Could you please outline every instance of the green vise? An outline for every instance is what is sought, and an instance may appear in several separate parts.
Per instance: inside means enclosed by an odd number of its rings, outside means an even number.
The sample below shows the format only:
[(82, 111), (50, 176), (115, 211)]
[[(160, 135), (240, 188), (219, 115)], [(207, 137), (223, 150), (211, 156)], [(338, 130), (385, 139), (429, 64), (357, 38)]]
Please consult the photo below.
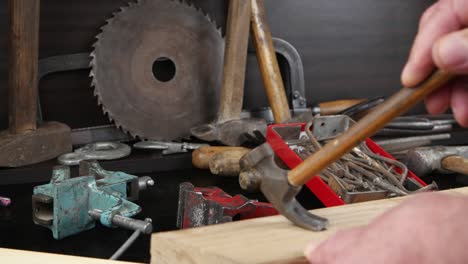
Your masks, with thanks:
[(139, 191), (155, 184), (150, 177), (139, 177), (120, 172), (105, 171), (96, 161), (82, 161), (79, 168), (79, 177), (70, 178), (70, 166), (54, 166), (51, 182), (47, 184), (34, 187), (32, 199), (33, 220), (35, 224), (51, 229), (55, 239), (61, 239), (94, 228), (97, 220), (106, 227), (121, 227), (133, 229), (138, 225), (146, 222), (129, 218), (141, 212), (141, 207), (132, 202), (138, 199)]

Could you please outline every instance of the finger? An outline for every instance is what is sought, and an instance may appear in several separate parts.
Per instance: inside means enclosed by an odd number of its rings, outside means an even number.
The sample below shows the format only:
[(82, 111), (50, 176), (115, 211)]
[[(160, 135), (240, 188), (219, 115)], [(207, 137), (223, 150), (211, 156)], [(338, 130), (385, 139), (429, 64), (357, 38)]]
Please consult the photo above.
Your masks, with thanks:
[(447, 111), (450, 105), (451, 97), (452, 83), (450, 83), (443, 87), (438, 89), (426, 98), (425, 101), (426, 108), (429, 113), (434, 115), (441, 114)]
[(434, 45), (433, 52), (433, 57), (436, 65), (441, 69), (445, 71), (457, 74), (468, 74), (468, 29), (467, 29), (449, 34), (442, 38)]
[(456, 120), (460, 125), (464, 127), (468, 127), (468, 78), (464, 78), (459, 80), (454, 84), (452, 92), (451, 101), (452, 110)]
[(313, 264), (317, 264), (326, 263), (328, 264), (333, 263), (335, 259), (347, 254), (347, 250), (352, 250), (352, 247), (360, 236), (359, 234), (362, 232), (364, 227), (360, 227), (352, 229), (338, 232), (327, 240), (317, 246), (314, 244), (309, 244), (304, 253), (309, 262)]
[(421, 28), (418, 33), (411, 51), (409, 60), (404, 69), (402, 75), (402, 81), (405, 86), (410, 87), (415, 86), (423, 80), (433, 71), (434, 65), (432, 58), (432, 47), (436, 40), (446, 34), (459, 29), (461, 25), (457, 17), (452, 9), (451, 1), (442, 1), (435, 4), (436, 5), (426, 12), (432, 12), (431, 16), (423, 16), (423, 18), (428, 17), (427, 22), (421, 23)]

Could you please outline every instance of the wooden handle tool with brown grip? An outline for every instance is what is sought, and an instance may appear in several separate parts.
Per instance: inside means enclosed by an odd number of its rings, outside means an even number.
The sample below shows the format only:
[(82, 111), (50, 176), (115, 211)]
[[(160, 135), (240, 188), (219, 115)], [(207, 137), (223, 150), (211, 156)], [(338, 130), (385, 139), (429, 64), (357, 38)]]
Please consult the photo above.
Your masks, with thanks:
[(250, 149), (236, 149), (238, 150), (233, 150), (219, 153), (213, 156), (209, 162), (209, 168), (212, 174), (227, 177), (238, 177), (241, 170), (240, 165), (240, 161), (242, 157), (250, 151)]
[(468, 159), (460, 156), (451, 156), (444, 158), (442, 161), (442, 167), (447, 170), (466, 175), (468, 175)]
[(246, 153), (251, 150), (250, 149), (241, 147), (229, 147), (219, 146), (221, 147), (213, 146), (209, 146), (205, 147), (202, 147), (195, 150), (192, 154), (192, 162), (194, 166), (195, 167), (201, 169), (210, 169), (210, 162), (213, 158), (215, 155), (222, 154), (228, 152), (233, 153), (238, 152), (242, 153)]
[(363, 102), (367, 100), (365, 99), (348, 99), (346, 100), (341, 100), (331, 101), (320, 103), (319, 102), (318, 107), (320, 114), (321, 115), (334, 115), (353, 106)]
[(243, 0), (229, 0), (228, 18), (227, 22), (226, 37), (226, 43), (224, 61), (223, 82), (222, 84), (220, 106), (217, 123), (221, 123), (235, 119), (239, 119), (242, 110), (243, 102), (245, 77), (247, 60), (250, 25), (250, 15), (251, 5), (249, 1)]
[(280, 71), (275, 50), (273, 44), (271, 33), (267, 21), (263, 0), (251, 0), (251, 19), (253, 38), (256, 49), (256, 53), (265, 87), (270, 107), (272, 108), (274, 119), (276, 123), (284, 123), (291, 119), (291, 115), (282, 77)]
[(8, 0), (10, 16), (10, 26), (9, 31), (11, 52), (9, 62), (9, 129), (11, 134), (19, 134), (36, 130), (37, 126), (38, 70), (39, 34), (40, 6), (40, 0)]
[(288, 173), (288, 180), (291, 185), (296, 186), (301, 186), (323, 170), (326, 167), (337, 160), (350, 151), (358, 144), (374, 134), (394, 118), (404, 113), (417, 103), (424, 99), (428, 95), (449, 81), (455, 76), (441, 71), (437, 71), (417, 87), (411, 88), (404, 88), (389, 98), (382, 104), (377, 107), (343, 134), (330, 142), (295, 168)]

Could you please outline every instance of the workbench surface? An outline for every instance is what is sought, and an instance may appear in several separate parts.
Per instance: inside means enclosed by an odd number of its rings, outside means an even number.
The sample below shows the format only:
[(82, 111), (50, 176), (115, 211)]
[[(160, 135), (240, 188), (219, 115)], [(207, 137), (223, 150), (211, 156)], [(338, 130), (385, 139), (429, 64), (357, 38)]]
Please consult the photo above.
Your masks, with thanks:
[[(325, 231), (315, 232), (303, 229), (294, 225), (282, 216), (274, 216), (212, 226), (165, 233), (154, 234), (152, 241), (152, 263), (215, 263), (219, 264), (248, 263), (307, 263), (303, 251), (308, 243), (312, 241), (318, 243), (329, 237), (338, 231), (368, 224), (373, 219), (400, 203), (409, 197), (394, 198), (314, 210), (312, 213), (328, 218), (330, 222), (329, 228)], [(468, 196), (468, 187), (447, 190), (443, 193)]]
[[(94, 229), (57, 241), (53, 239), (51, 230), (35, 225), (32, 220), (31, 198), (33, 187), (45, 183), (41, 183), (0, 186), (0, 196), (11, 197), (12, 205), (7, 208), (0, 207), (0, 248), (8, 248), (98, 258), (109, 258), (126, 240), (133, 232), (122, 229), (111, 229), (98, 225)], [(136, 202), (141, 205), (144, 210), (136, 217), (140, 219), (147, 217), (153, 218), (154, 232), (176, 230), (176, 220), (179, 184), (188, 181), (200, 186), (218, 186), (233, 194), (237, 194), (241, 191), (236, 179), (215, 177), (206, 172), (193, 169), (188, 170), (156, 173), (143, 175), (152, 176), (157, 184), (153, 188), (140, 192), (140, 199)], [(142, 236), (135, 243), (122, 257), (122, 260), (138, 262), (149, 262), (149, 236)], [(51, 178), (52, 165), (47, 169), (42, 168)], [(111, 163), (102, 162), (104, 169), (110, 169), (105, 165)], [(260, 195), (248, 195), (254, 198)], [(190, 154), (180, 154), (184, 156), (190, 156)]]
[[(0, 196), (6, 196), (12, 198), (12, 205), (7, 208), (0, 207), (0, 248), (8, 248), (98, 258), (109, 258), (114, 252), (133, 233), (127, 230), (106, 228), (99, 225), (94, 229), (57, 241), (53, 239), (51, 231), (45, 228), (35, 225), (32, 220), (31, 203), (32, 188), (45, 182), (39, 183), (15, 185), (0, 185)], [(136, 217), (140, 219), (147, 217), (152, 218), (155, 232), (176, 230), (176, 221), (179, 183), (188, 181), (199, 187), (218, 186), (231, 195), (242, 194), (251, 199), (257, 199), (265, 201), (261, 193), (251, 194), (242, 191), (239, 186), (237, 178), (224, 178), (212, 175), (207, 172), (193, 169), (185, 169), (176, 171), (147, 174), (138, 174), (152, 176), (155, 180), (156, 186), (148, 190), (141, 192), (140, 199), (137, 203), (141, 205), (144, 210)], [(139, 238), (131, 248), (122, 256), (121, 260), (148, 263), (150, 259), (150, 236), (144, 236)], [(297, 198), (307, 209), (314, 209), (322, 207), (321, 203), (307, 190), (303, 190)], [(454, 177), (445, 175), (435, 179), (442, 189), (453, 188), (462, 186), (454, 181)], [(27, 168), (17, 169), (30, 171), (36, 166), (42, 168), (38, 171), (48, 174), (37, 176), (43, 179), (49, 179), (51, 175), (53, 162), (47, 168), (47, 163)], [(191, 154), (187, 153), (169, 157), (161, 157), (167, 160), (190, 161)], [(121, 164), (132, 164), (131, 159), (142, 157), (136, 153), (121, 162)], [(114, 162), (101, 162), (104, 169), (116, 169)], [(184, 168), (191, 166), (182, 162), (179, 167)], [(428, 182), (433, 179), (424, 179)]]
[[(99, 258), (109, 258), (126, 240), (132, 233), (132, 231), (121, 229), (109, 229), (98, 224), (96, 228), (58, 241), (53, 239), (51, 231), (40, 226), (35, 225), (32, 220), (31, 197), (34, 186), (41, 185), (47, 182), (38, 182), (38, 183), (14, 185), (0, 185), (0, 196), (11, 197), (12, 205), (6, 208), (0, 207), (0, 248), (9, 248), (32, 251)], [(138, 204), (142, 206), (143, 211), (137, 216), (138, 220), (149, 216), (153, 220), (154, 232), (175, 230), (178, 201), (179, 183), (189, 181), (196, 186), (203, 187), (216, 186), (221, 188), (231, 195), (242, 194), (250, 198), (265, 201), (260, 193), (253, 194), (245, 193), (240, 189), (237, 178), (226, 178), (214, 176), (207, 172), (194, 169), (187, 169), (168, 172), (162, 172), (147, 174), (136, 174), (140, 176), (152, 176), (156, 183), (155, 187), (141, 192)], [(121, 260), (148, 263), (150, 259), (150, 236), (142, 236), (135, 243), (122, 257)], [(1, 176), (5, 171), (20, 175), (17, 171), (24, 171), (30, 173), (37, 167), (40, 173), (37, 177), (50, 180), (52, 169), (55, 162), (47, 162), (45, 163), (19, 169), (0, 169)], [(184, 164), (191, 161), (191, 153), (174, 155), (160, 158), (163, 160), (158, 161), (151, 157), (150, 162), (162, 163), (166, 160), (169, 164), (174, 160), (180, 162), (179, 168), (189, 168), (192, 164)], [(299, 195), (299, 201), (307, 202), (309, 209), (322, 207), (320, 203), (311, 193), (304, 192)], [(119, 162), (110, 161), (101, 163), (104, 169), (111, 170), (118, 169), (126, 172), (125, 168), (116, 167)], [(132, 159), (138, 159), (138, 165), (142, 156), (136, 153), (120, 162), (122, 164), (133, 164)], [(30, 175), (21, 180), (33, 180)]]

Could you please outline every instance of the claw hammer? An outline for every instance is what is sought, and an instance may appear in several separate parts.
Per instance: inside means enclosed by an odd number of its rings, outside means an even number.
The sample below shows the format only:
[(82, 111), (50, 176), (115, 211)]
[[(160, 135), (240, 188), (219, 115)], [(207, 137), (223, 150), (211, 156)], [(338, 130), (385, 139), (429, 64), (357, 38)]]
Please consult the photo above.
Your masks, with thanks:
[(325, 229), (328, 223), (326, 219), (311, 214), (296, 201), (295, 196), (299, 193), (301, 186), (307, 182), (329, 165), (337, 160), (367, 138), (371, 136), (393, 119), (405, 112), (436, 89), (450, 81), (455, 76), (438, 70), (417, 87), (402, 89), (372, 111), (340, 136), (329, 142), (321, 149), (292, 170), (286, 171), (277, 166), (273, 159), (274, 152), (267, 143), (259, 147), (244, 156), (241, 161), (242, 174), (239, 181), (242, 186), (247, 186), (249, 182), (254, 181), (259, 184), (264, 195), (274, 206), (278, 211), (296, 225), (308, 229), (318, 231)]

